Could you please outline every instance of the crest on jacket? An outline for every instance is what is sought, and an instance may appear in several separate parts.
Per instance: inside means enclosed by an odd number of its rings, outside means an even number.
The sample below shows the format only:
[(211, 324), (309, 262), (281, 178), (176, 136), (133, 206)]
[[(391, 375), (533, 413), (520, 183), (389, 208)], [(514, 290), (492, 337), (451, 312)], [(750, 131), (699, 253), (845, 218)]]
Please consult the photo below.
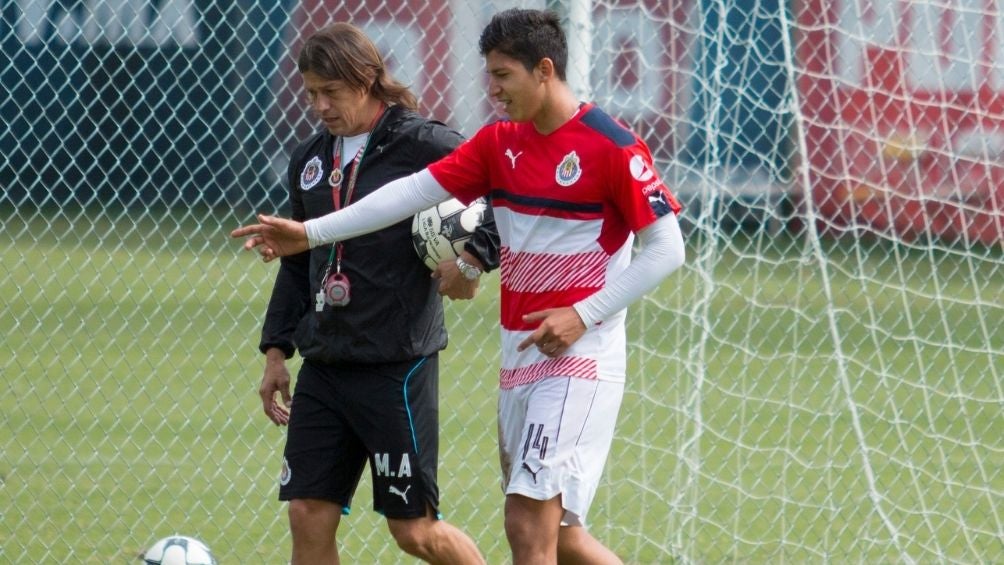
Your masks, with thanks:
[(316, 155), (308, 161), (301, 172), (300, 179), (300, 186), (302, 190), (307, 191), (316, 186), (323, 176), (323, 167), (320, 158)]

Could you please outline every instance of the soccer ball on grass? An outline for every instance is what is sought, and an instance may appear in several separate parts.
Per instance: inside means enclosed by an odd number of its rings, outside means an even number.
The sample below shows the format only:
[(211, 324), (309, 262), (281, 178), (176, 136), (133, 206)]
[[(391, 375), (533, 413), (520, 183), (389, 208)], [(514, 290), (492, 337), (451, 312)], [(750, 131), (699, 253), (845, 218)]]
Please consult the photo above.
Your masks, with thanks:
[(206, 545), (201, 541), (187, 536), (175, 535), (160, 540), (153, 544), (142, 556), (143, 562), (147, 565), (217, 565), (217, 562)]
[(483, 199), (476, 199), (468, 207), (456, 199), (451, 199), (416, 214), (412, 223), (412, 239), (416, 252), (430, 270), (435, 270), (440, 261), (456, 259), (464, 249), (464, 245), (472, 236), (477, 227), (481, 225), (488, 203)]

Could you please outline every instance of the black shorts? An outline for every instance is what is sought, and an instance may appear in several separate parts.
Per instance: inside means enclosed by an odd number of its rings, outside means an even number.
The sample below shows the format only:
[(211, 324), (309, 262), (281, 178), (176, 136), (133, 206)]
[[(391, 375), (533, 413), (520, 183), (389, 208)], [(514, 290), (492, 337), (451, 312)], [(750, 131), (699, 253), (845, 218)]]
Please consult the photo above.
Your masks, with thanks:
[(328, 500), (340, 505), (347, 515), (365, 464), (369, 461), (373, 486), (374, 509), (389, 518), (413, 518), (425, 516), (427, 504), (438, 515), (439, 495), (437, 480), (438, 443), (438, 354), (414, 361), (377, 365), (333, 366), (304, 362), (297, 377), (280, 480), (279, 500), (308, 498)]

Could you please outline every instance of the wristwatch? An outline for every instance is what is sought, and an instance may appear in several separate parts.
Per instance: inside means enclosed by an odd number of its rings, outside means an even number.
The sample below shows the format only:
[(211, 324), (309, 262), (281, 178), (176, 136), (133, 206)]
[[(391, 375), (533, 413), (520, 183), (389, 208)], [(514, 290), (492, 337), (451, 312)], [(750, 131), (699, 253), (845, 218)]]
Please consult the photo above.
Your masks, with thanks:
[(472, 281), (477, 280), (482, 273), (482, 270), (475, 266), (465, 261), (462, 257), (457, 257), (456, 264), (459, 270), (466, 280)]

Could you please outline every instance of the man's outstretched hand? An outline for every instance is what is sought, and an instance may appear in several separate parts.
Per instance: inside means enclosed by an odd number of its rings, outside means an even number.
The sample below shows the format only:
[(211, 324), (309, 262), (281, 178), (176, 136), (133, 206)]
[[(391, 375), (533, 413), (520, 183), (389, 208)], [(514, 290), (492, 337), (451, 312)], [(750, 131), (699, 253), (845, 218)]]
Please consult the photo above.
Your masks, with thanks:
[(292, 255), (308, 250), (309, 246), (304, 225), (300, 222), (273, 216), (259, 214), (257, 218), (260, 223), (242, 226), (230, 232), (231, 237), (236, 238), (246, 237), (243, 247), (247, 250), (257, 250), (265, 262), (271, 261), (278, 257)]

